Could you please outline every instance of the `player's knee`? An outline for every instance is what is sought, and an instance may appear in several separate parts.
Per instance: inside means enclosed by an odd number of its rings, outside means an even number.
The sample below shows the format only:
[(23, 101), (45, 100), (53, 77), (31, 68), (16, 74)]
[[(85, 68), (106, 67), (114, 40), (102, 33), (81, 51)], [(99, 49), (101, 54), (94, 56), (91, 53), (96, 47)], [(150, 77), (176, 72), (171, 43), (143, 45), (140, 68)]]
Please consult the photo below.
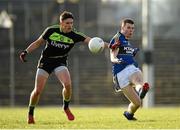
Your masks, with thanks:
[(33, 91), (34, 95), (39, 96), (41, 94), (42, 90), (40, 89), (34, 89)]
[(71, 88), (71, 83), (69, 82), (65, 82), (64, 85), (63, 85), (65, 89), (70, 90)]

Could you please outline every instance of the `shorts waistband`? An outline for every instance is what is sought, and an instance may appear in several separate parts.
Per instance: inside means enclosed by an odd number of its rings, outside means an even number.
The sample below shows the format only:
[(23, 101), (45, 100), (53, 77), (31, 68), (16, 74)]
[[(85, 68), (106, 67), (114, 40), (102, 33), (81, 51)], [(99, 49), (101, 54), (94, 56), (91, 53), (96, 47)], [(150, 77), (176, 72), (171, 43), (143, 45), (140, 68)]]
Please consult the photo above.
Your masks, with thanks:
[(62, 55), (60, 56), (49, 56), (51, 57), (42, 56), (45, 58), (50, 58), (54, 59), (59, 58), (64, 58), (68, 56), (69, 55)]

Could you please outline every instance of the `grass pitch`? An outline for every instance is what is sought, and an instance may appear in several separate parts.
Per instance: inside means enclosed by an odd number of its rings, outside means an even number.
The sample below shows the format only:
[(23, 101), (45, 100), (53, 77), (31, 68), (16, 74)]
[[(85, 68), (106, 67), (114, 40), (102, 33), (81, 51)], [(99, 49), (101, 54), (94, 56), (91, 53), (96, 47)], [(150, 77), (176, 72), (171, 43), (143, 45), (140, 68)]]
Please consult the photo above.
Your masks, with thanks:
[(27, 117), (28, 108), (0, 108), (0, 129), (180, 129), (180, 107), (156, 108), (152, 108), (148, 109), (140, 108), (134, 116), (139, 120), (135, 121), (130, 121), (126, 120), (122, 114), (126, 108), (114, 107), (72, 107), (71, 109), (75, 116), (75, 121), (68, 121), (65, 115), (59, 107), (37, 107), (35, 111), (35, 116), (36, 124), (32, 125), (28, 125), (26, 121)]

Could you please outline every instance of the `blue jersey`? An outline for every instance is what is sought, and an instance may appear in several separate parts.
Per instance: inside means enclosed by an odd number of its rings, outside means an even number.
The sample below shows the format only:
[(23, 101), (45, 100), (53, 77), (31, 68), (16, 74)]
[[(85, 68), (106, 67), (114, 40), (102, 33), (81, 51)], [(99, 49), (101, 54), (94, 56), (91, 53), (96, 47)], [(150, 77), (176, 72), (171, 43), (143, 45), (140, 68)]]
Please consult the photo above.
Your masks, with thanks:
[(116, 63), (112, 63), (112, 71), (113, 75), (115, 75), (121, 71), (126, 67), (129, 65), (133, 64), (137, 67), (138, 65), (134, 58), (134, 53), (135, 49), (125, 37), (124, 35), (119, 32), (111, 39), (110, 43), (112, 46), (115, 42), (115, 41), (119, 40), (120, 41), (120, 45), (118, 46), (119, 50), (117, 57), (118, 59), (122, 59), (125, 63), (118, 64)]

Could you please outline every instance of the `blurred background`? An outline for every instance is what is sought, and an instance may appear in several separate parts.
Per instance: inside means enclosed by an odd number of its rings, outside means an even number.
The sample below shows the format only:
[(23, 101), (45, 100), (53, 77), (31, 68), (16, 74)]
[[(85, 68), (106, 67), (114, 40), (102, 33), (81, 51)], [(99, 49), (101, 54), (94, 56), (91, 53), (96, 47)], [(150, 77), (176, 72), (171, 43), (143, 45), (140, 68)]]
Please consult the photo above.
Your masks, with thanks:
[[(145, 78), (151, 85), (150, 93), (147, 97), (147, 102), (149, 102), (151, 106), (162, 106), (166, 105), (175, 106), (180, 106), (180, 59), (179, 55), (180, 43), (180, 27), (179, 23), (180, 5), (180, 0), (0, 0), (0, 75), (0, 106), (27, 106), (29, 101), (30, 94), (33, 89), (37, 63), (43, 48), (43, 46), (27, 56), (28, 63), (21, 63), (19, 59), (19, 53), (24, 49), (32, 42), (38, 38), (47, 26), (55, 24), (58, 24), (59, 15), (63, 10), (71, 11), (74, 15), (75, 19), (74, 25), (76, 29), (91, 37), (97, 36), (103, 38), (103, 40), (109, 42), (112, 37), (119, 29), (119, 23), (122, 18), (128, 17), (134, 19), (135, 23), (135, 34), (132, 40), (132, 43), (141, 50), (136, 57), (142, 70), (145, 74)], [(71, 74), (73, 86), (73, 95), (71, 104), (76, 105), (103, 105), (107, 106), (118, 105), (124, 105), (129, 103), (122, 93), (115, 93), (113, 89), (110, 58), (109, 57), (109, 52), (106, 48), (102, 53), (95, 55), (89, 52), (88, 47), (80, 43), (73, 48), (69, 56), (69, 69)], [(52, 74), (49, 79), (43, 92), (40, 100), (39, 105), (62, 105), (62, 94), (61, 96), (62, 86), (58, 81), (54, 74)]]

